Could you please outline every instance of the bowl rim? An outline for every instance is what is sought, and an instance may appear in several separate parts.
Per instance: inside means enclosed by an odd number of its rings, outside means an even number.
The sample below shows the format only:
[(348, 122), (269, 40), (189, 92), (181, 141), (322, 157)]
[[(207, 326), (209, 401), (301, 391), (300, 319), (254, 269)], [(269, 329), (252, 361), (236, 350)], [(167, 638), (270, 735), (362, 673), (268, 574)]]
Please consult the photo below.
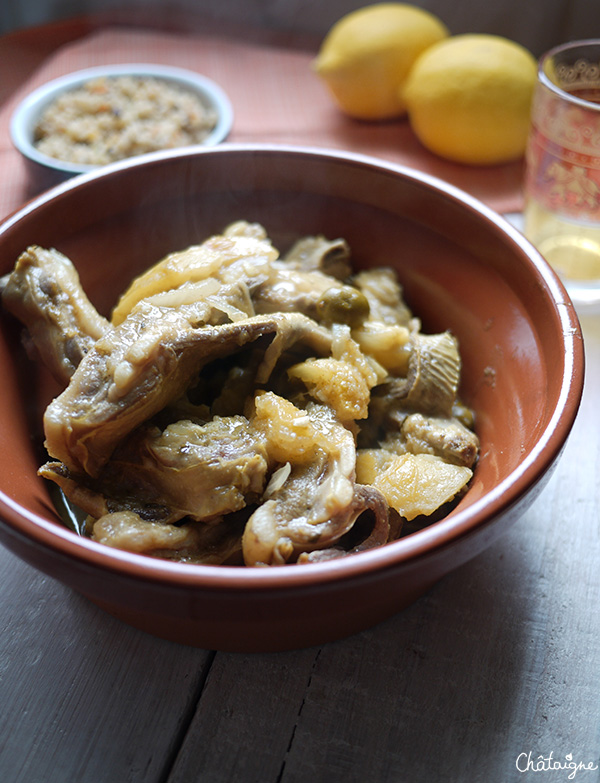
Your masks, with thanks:
[(360, 166), (374, 167), (382, 172), (394, 174), (437, 192), (446, 199), (485, 218), (495, 232), (501, 233), (523, 253), (535, 270), (539, 285), (546, 290), (562, 332), (564, 347), (564, 370), (554, 412), (545, 429), (539, 433), (534, 446), (514, 470), (495, 487), (466, 508), (457, 508), (450, 515), (415, 533), (386, 545), (338, 559), (294, 567), (248, 568), (233, 566), (176, 563), (110, 548), (78, 535), (67, 528), (25, 509), (0, 490), (0, 521), (10, 524), (13, 533), (59, 553), (74, 561), (84, 561), (94, 568), (157, 584), (226, 592), (289, 590), (356, 579), (441, 554), (446, 547), (491, 523), (498, 515), (517, 505), (527, 489), (537, 484), (551, 467), (562, 450), (577, 414), (583, 390), (584, 376), (583, 336), (575, 309), (559, 277), (532, 244), (506, 219), (473, 196), (433, 175), (367, 155), (334, 149), (280, 144), (238, 143), (209, 148), (183, 148), (161, 151), (113, 163), (59, 184), (31, 200), (0, 223), (0, 235), (37, 208), (66, 192), (127, 169), (180, 157), (240, 153), (310, 155)]
[(149, 63), (123, 63), (100, 66), (95, 66), (68, 73), (44, 83), (32, 91), (17, 105), (10, 118), (9, 132), (13, 146), (26, 158), (46, 168), (69, 175), (91, 172), (110, 164), (83, 164), (60, 160), (40, 152), (32, 142), (33, 129), (38, 118), (43, 110), (62, 93), (79, 86), (91, 79), (103, 76), (115, 77), (128, 75), (157, 77), (184, 86), (198, 95), (217, 112), (217, 121), (215, 126), (200, 145), (191, 145), (177, 149), (194, 149), (199, 146), (208, 147), (221, 143), (227, 138), (233, 125), (234, 113), (231, 100), (222, 87), (209, 77), (191, 70), (175, 66)]

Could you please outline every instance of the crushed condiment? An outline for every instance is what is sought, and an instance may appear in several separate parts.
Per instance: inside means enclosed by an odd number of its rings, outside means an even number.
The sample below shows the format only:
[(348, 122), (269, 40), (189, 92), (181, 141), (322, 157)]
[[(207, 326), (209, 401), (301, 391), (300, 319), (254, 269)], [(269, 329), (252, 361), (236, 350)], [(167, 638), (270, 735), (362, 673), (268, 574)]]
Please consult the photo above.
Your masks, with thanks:
[(41, 153), (60, 160), (84, 165), (101, 165), (150, 152), (202, 143), (214, 128), (218, 119), (215, 110), (206, 105), (197, 94), (170, 81), (150, 76), (106, 76), (90, 80), (79, 87), (66, 91), (54, 100), (42, 114), (34, 130), (34, 145)]

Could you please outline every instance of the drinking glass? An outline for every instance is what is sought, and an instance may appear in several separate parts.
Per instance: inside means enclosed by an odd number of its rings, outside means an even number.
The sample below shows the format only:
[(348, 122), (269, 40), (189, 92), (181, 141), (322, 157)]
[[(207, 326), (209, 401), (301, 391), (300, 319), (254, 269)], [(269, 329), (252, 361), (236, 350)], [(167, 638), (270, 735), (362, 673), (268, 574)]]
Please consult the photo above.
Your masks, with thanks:
[(577, 310), (600, 311), (600, 39), (567, 43), (552, 49), (540, 59), (532, 109), (532, 120), (526, 156), (524, 232), (561, 277)]

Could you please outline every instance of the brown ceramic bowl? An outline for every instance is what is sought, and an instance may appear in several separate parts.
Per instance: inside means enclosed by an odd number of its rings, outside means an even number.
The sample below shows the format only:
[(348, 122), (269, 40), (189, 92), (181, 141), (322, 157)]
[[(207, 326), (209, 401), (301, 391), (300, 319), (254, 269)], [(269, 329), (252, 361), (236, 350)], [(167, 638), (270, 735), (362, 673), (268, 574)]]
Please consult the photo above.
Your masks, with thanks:
[(12, 551), (47, 574), (62, 581), (121, 619), (164, 638), (208, 648), (244, 651), (276, 650), (317, 644), (351, 634), (391, 616), (417, 598), (445, 574), (479, 553), (509, 528), (538, 495), (558, 459), (577, 412), (583, 383), (583, 345), (577, 318), (560, 282), (533, 247), (503, 219), (470, 197), (431, 177), (363, 157), (316, 150), (260, 146), (225, 146), (209, 150), (160, 153), (141, 161), (130, 160), (66, 182), (27, 205), (0, 226), (0, 273), (10, 270), (19, 254), (31, 243), (56, 247), (74, 261), (92, 301), (106, 314), (132, 276), (170, 251), (199, 241), (237, 218), (261, 221), (281, 249), (302, 234), (317, 233), (349, 239), (357, 266), (395, 264), (408, 301), (430, 332), (449, 328), (459, 337), (463, 362), (462, 396), (476, 413), (482, 452), (470, 490), (447, 518), (385, 547), (326, 563), (256, 569), (174, 564), (111, 549), (73, 534), (58, 520), (44, 482), (36, 477), (42, 439), (40, 425), (43, 409), (56, 389), (41, 370), (21, 356), (15, 326), (4, 320), (0, 348), (2, 375), (0, 421), (0, 540)]

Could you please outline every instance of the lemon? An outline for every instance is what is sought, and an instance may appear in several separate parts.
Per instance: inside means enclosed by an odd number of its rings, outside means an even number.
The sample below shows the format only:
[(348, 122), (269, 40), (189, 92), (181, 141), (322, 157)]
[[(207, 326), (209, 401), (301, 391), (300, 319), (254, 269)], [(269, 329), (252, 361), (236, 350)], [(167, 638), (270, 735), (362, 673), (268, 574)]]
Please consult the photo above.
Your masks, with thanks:
[(412, 128), (423, 145), (431, 151), (449, 160), (476, 165), (498, 164), (520, 158), (525, 150), (530, 118), (531, 103), (536, 80), (537, 64), (532, 54), (519, 44), (499, 36), (482, 34), (465, 34), (451, 37), (431, 47), (417, 59), (402, 90)]
[(408, 4), (398, 3), (381, 3), (362, 8), (343, 16), (328, 32), (313, 63), (314, 70), (323, 80), (340, 108), (350, 116), (361, 119), (378, 120), (401, 116), (407, 113), (400, 89), (414, 61), (426, 49), (449, 35), (447, 28), (438, 18), (426, 11)]

